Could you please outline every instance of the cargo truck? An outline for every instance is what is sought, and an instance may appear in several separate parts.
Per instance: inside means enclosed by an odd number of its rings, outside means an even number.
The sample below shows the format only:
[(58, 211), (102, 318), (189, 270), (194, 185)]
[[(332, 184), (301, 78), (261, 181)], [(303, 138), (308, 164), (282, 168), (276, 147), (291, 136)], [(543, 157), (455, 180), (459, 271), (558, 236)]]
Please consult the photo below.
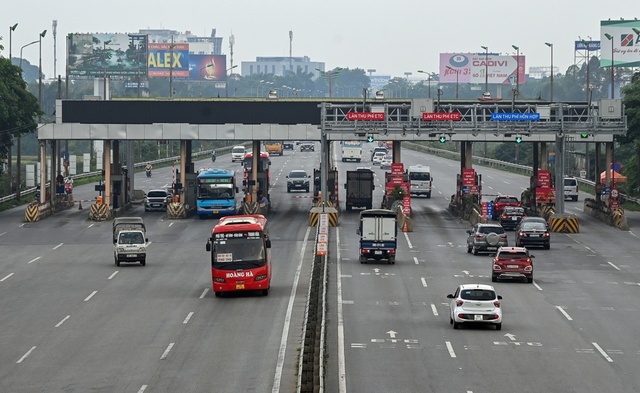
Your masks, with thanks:
[(397, 233), (396, 212), (385, 209), (371, 209), (360, 212), (360, 221), (357, 233), (360, 237), (359, 246), (359, 254), (360, 263), (367, 263), (368, 259), (376, 261), (385, 260), (390, 264), (395, 264), (397, 245)]
[(346, 210), (349, 211), (356, 207), (361, 207), (367, 209), (371, 209), (373, 204), (373, 190), (375, 189), (374, 180), (374, 173), (370, 170), (359, 170), (355, 171), (346, 171), (346, 182), (344, 185), (346, 192)]
[(282, 156), (283, 154), (283, 148), (284, 150), (283, 143), (280, 141), (268, 141), (270, 142), (265, 142), (265, 147), (267, 152), (271, 155), (277, 155)]

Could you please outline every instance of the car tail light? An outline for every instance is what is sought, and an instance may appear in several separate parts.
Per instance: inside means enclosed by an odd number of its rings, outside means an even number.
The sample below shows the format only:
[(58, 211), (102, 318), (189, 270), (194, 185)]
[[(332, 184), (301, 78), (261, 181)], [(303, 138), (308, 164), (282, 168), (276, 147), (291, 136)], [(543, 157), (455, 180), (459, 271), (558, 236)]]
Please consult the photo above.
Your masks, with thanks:
[(456, 300), (456, 306), (459, 307), (463, 305), (464, 303), (464, 301), (462, 300), (458, 300), (460, 299)]
[(532, 271), (532, 266), (530, 265), (526, 266), (525, 265), (524, 271)]
[(255, 281), (259, 281), (263, 280), (267, 278), (267, 275), (265, 274), (263, 275), (259, 275), (255, 277)]
[(503, 219), (507, 219), (510, 217), (507, 215), (503, 215), (502, 217)]
[(222, 283), (226, 282), (224, 278), (218, 277), (213, 277), (213, 282)]
[(483, 234), (476, 234), (474, 237), (477, 239), (482, 239), (486, 236)]
[(392, 249), (387, 252), (390, 254), (395, 254), (396, 252), (396, 250), (394, 249)]
[(500, 238), (506, 239), (507, 237), (506, 233), (502, 234), (501, 233)]
[(368, 249), (362, 249), (362, 252), (363, 254), (370, 253), (370, 250)]
[(494, 314), (490, 316), (492, 319), (497, 319), (500, 317), (496, 314)]
[(500, 308), (501, 305), (499, 300), (495, 300), (493, 303), (493, 304), (496, 308)]

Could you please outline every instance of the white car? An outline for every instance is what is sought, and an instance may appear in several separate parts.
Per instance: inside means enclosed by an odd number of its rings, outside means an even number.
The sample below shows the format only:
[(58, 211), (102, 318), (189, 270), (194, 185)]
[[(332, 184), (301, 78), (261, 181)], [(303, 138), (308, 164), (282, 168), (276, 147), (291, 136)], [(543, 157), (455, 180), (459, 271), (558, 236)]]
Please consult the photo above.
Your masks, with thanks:
[(380, 163), (380, 168), (383, 169), (391, 169), (392, 164), (393, 160), (391, 156), (384, 156)]
[(459, 286), (454, 294), (448, 294), (447, 298), (451, 299), (450, 306), (450, 324), (452, 324), (454, 329), (458, 329), (462, 323), (476, 323), (491, 324), (495, 325), (496, 330), (501, 330), (502, 326), (502, 313), (501, 302), (502, 296), (497, 295), (493, 286), (485, 284), (464, 284)]
[(380, 165), (386, 154), (385, 152), (376, 152), (373, 156), (372, 160), (372, 164), (375, 165)]

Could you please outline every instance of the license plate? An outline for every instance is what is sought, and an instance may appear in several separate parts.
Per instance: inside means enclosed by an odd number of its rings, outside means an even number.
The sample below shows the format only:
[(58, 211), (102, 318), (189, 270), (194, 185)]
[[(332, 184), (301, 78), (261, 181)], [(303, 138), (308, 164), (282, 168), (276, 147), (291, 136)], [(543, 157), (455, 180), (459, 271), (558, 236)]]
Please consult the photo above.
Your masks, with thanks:
[(497, 247), (487, 247), (487, 250), (497, 250)]
[(126, 257), (129, 258), (133, 258), (137, 257), (137, 254), (127, 254)]
[(213, 210), (213, 214), (218, 214), (219, 211), (217, 210)]
[(374, 254), (379, 255), (383, 253), (384, 252), (377, 250), (379, 251), (375, 251)]
[(236, 290), (243, 290), (245, 289), (245, 285), (243, 284), (236, 284)]
[(517, 221), (517, 217), (512, 217), (513, 222), (514, 221)]
[(519, 268), (519, 265), (507, 265), (507, 268)]
[(482, 321), (483, 319), (483, 315), (474, 315), (474, 320), (477, 321)]

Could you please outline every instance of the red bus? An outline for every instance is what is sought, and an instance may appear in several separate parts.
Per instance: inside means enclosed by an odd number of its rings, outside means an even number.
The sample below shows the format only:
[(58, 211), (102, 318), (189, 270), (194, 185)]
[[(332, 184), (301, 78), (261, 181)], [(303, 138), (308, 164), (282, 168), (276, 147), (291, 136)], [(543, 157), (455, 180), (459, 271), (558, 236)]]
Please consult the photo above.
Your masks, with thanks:
[(238, 291), (259, 290), (265, 296), (269, 294), (271, 275), (271, 242), (269, 238), (267, 220), (263, 215), (237, 215), (222, 217), (214, 228), (206, 246), (206, 250), (211, 253), (212, 283), (214, 294), (219, 297), (223, 292)]

